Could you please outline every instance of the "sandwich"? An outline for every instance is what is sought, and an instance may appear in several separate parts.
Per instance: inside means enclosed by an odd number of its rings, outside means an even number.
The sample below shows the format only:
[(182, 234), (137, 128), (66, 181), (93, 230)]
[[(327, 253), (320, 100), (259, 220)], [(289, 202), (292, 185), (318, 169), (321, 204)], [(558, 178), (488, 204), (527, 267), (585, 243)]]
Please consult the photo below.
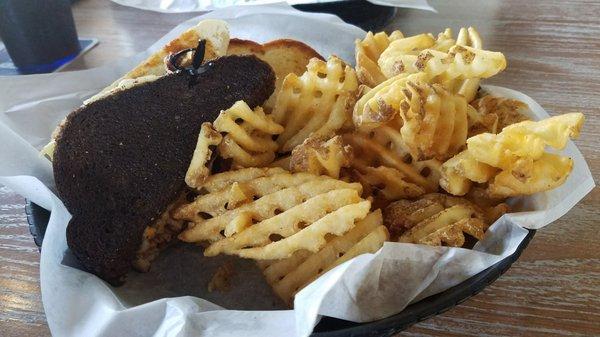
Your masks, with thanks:
[[(252, 107), (260, 105), (273, 93), (276, 75), (268, 64), (254, 56), (222, 56), (204, 63), (195, 73), (184, 71), (134, 78), (125, 86), (117, 84), (69, 114), (54, 136), (53, 167), (56, 188), (60, 197), (72, 215), (67, 228), (67, 241), (70, 249), (84, 268), (114, 285), (122, 284), (140, 246), (146, 226), (158, 218), (181, 193), (184, 187), (184, 177), (193, 153), (198, 133), (203, 122), (215, 120), (221, 110), (226, 109), (238, 100), (242, 100)], [(218, 56), (214, 45), (209, 39), (203, 54)]]

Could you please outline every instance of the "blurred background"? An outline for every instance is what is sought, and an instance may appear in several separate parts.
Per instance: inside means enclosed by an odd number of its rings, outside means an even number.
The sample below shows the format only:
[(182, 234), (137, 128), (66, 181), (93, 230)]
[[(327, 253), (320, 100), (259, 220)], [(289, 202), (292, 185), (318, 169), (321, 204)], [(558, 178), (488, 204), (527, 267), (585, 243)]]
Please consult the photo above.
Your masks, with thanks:
[[(3, 43), (0, 47), (0, 76), (54, 72), (63, 68), (97, 44), (98, 40), (95, 36), (103, 36), (103, 42), (109, 44), (108, 49), (103, 47), (103, 53), (112, 53), (111, 56), (128, 55), (132, 52), (143, 50), (147, 45), (147, 37), (156, 38), (180, 22), (199, 14), (204, 10), (216, 8), (237, 3), (248, 3), (248, 1), (209, 1), (205, 0), (191, 1), (175, 0), (171, 1), (145, 0), (84, 1), (72, 0), (1, 0), (0, 5), (0, 37)], [(400, 0), (391, 1), (377, 0), (377, 4), (363, 0), (290, 0), (290, 4), (302, 11), (333, 13), (345, 21), (359, 26), (366, 30), (381, 30), (396, 14), (396, 7), (392, 5), (402, 6), (406, 3), (427, 5), (425, 0), (404, 1)], [(143, 9), (143, 16), (136, 16), (136, 23), (151, 30), (136, 30), (134, 34), (128, 34), (129, 23), (122, 24), (121, 16)], [(84, 64), (80, 62), (69, 69), (77, 69), (92, 66), (90, 63)], [(72, 4), (77, 10), (76, 18), (73, 17)], [(106, 54), (96, 54), (103, 59), (107, 59)], [(93, 58), (89, 57), (85, 60), (92, 62)], [(121, 41), (112, 41), (113, 36)], [(155, 27), (160, 21), (161, 27)], [(97, 16), (101, 12), (106, 15)]]

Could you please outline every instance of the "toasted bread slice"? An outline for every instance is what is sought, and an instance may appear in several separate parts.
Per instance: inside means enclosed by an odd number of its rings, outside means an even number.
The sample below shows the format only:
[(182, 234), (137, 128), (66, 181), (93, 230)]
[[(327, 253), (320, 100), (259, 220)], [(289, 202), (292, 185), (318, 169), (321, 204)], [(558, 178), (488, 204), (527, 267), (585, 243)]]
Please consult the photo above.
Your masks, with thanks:
[[(165, 74), (166, 70), (164, 63), (164, 58), (170, 54), (178, 52), (185, 49), (196, 47), (200, 39), (204, 39), (207, 41), (204, 58), (205, 62), (225, 55), (229, 42), (229, 31), (227, 23), (221, 20), (210, 19), (201, 21), (195, 26), (185, 31), (179, 36), (168, 43), (162, 48), (155, 52), (133, 69), (95, 95), (84, 102), (84, 104), (88, 104), (94, 101), (121, 90), (125, 90), (142, 83), (152, 81)], [(63, 120), (56, 128), (51, 136), (50, 142), (41, 150), (42, 154), (52, 161), (56, 144), (55, 140), (65, 120)]]
[(275, 102), (275, 97), (285, 77), (290, 73), (294, 73), (299, 76), (305, 72), (307, 64), (311, 58), (317, 58), (324, 60), (322, 56), (309, 46), (299, 41), (288, 39), (283, 39), (275, 40), (262, 44), (253, 41), (234, 38), (229, 41), (229, 45), (227, 49), (227, 55), (254, 55), (271, 65), (276, 75), (276, 79), (275, 92), (264, 105), (265, 110), (270, 110), (273, 106)]
[[(199, 39), (205, 39), (207, 42), (204, 57), (205, 62), (216, 58), (220, 56), (224, 56), (227, 50), (229, 42), (229, 31), (227, 23), (221, 20), (208, 19), (201, 21), (195, 26), (185, 31), (179, 36), (151, 55), (145, 60), (133, 69), (101, 91), (101, 94), (114, 88), (123, 80), (128, 79), (135, 79), (140, 77), (152, 75), (159, 76), (166, 74), (166, 68), (164, 62), (165, 57), (173, 53), (176, 53), (182, 50), (197, 47)], [(97, 95), (87, 101), (93, 101)]]
[(119, 91), (83, 106), (69, 115), (57, 137), (53, 165), (56, 187), (62, 200), (73, 216), (67, 228), (67, 241), (71, 250), (86, 269), (113, 284), (119, 284), (129, 270), (142, 241), (145, 227), (159, 216), (180, 193), (184, 185), (184, 177), (192, 156), (201, 124), (215, 119), (221, 110), (227, 109), (237, 101), (242, 100), (252, 107), (260, 106), (273, 92), (276, 75), (268, 64), (253, 56), (226, 56), (213, 60), (192, 86), (188, 73), (181, 72), (162, 76), (153, 81), (141, 83), (126, 90)]

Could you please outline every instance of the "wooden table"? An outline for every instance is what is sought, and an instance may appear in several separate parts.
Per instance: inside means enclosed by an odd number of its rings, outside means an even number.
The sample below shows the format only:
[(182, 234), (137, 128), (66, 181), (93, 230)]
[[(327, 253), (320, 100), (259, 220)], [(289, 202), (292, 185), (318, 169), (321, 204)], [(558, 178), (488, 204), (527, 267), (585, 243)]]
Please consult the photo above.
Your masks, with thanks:
[[(510, 62), (507, 71), (489, 82), (526, 92), (552, 113), (579, 111), (586, 113), (587, 121), (578, 145), (596, 176), (600, 173), (600, 46), (600, 4), (593, 1), (473, 1), (429, 1), (439, 10), (438, 14), (413, 10), (401, 10), (387, 30), (400, 29), (406, 33), (437, 32), (448, 26), (456, 29), (462, 25), (475, 25), (483, 35), (485, 48), (504, 52)], [(406, 336), (600, 336), (600, 245), (596, 221), (600, 220), (600, 192), (596, 189), (568, 214), (548, 228), (540, 231), (520, 259), (507, 273), (481, 293), (446, 313), (418, 324), (398, 335)], [(50, 334), (45, 319), (39, 289), (39, 254), (29, 234), (25, 215), (23, 198), (0, 186), (0, 336), (45, 336)], [(96, 66), (141, 51), (180, 22), (196, 14), (167, 15), (127, 8), (105, 1), (80, 1), (74, 4), (74, 14), (80, 36), (100, 38), (101, 43), (70, 68), (77, 69)]]

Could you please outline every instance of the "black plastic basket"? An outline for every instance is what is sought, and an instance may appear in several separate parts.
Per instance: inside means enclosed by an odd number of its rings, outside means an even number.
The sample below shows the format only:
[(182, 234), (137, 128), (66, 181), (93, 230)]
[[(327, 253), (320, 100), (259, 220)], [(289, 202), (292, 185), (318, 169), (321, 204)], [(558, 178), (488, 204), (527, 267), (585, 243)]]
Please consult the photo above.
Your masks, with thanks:
[[(324, 317), (314, 330), (313, 337), (343, 337), (350, 336), (354, 337), (379, 336), (390, 336), (414, 324), (444, 312), (459, 304), (478, 293), (507, 271), (518, 258), (535, 234), (535, 230), (529, 230), (529, 233), (514, 253), (492, 266), (458, 285), (438, 294), (429, 297), (409, 306), (397, 314), (381, 320), (361, 324), (328, 317)], [(26, 209), (28, 223), (36, 245), (41, 246), (49, 218), (49, 212), (41, 207), (27, 200)]]

